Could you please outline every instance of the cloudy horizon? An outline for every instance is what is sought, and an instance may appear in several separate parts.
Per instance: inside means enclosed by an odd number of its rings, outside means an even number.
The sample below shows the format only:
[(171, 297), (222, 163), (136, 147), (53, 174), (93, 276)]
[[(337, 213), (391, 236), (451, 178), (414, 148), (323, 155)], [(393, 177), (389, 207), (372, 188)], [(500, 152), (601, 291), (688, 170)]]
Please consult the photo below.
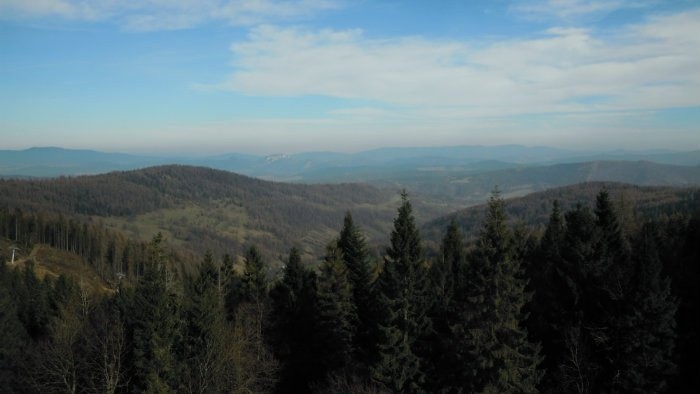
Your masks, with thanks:
[(581, 149), (700, 149), (700, 55), (700, 3), (696, 1), (583, 1), (573, 0), (446, 2), (439, 7), (421, 2), (217, 0), (142, 1), (0, 0), (0, 128), (3, 138), (2, 149), (55, 146), (125, 152), (264, 153), (314, 151), (357, 151), (385, 146), (432, 146), (519, 144)]

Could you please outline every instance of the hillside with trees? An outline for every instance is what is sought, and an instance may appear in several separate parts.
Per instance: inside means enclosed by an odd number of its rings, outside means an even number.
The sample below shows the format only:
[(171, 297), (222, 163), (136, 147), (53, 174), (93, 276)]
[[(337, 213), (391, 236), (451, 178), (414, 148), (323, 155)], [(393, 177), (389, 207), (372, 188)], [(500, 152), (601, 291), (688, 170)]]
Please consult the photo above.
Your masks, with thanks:
[[(250, 245), (241, 262), (203, 252), (194, 270), (180, 271), (161, 234), (139, 245), (138, 271), (107, 293), (91, 290), (74, 277), (45, 275), (40, 279), (31, 260), (20, 267), (0, 266), (0, 324), (3, 334), (0, 344), (0, 382), (5, 392), (276, 392), (280, 393), (483, 392), (515, 393), (690, 392), (698, 385), (698, 300), (700, 221), (697, 212), (678, 210), (672, 215), (624, 219), (619, 206), (606, 189), (596, 191), (593, 204), (583, 199), (576, 205), (552, 201), (544, 231), (528, 226), (513, 226), (508, 214), (510, 202), (493, 193), (474, 236), (466, 237), (454, 219), (443, 230), (439, 249), (428, 254), (408, 196), (403, 193), (380, 261), (369, 254), (365, 236), (349, 212), (314, 269), (303, 263), (298, 249), (292, 247), (278, 276), (271, 273), (271, 261)], [(109, 238), (98, 228), (85, 227), (84, 239)], [(54, 242), (56, 248), (77, 247), (86, 241)], [(3, 228), (16, 236), (19, 222), (4, 222)]]
[[(362, 184), (303, 185), (264, 181), (224, 171), (198, 167), (178, 166), (162, 166), (140, 170), (99, 175), (36, 180), (0, 180), (0, 206), (11, 212), (42, 212), (74, 219), (81, 223), (103, 225), (135, 239), (148, 240), (160, 231), (175, 245), (195, 254), (208, 249), (218, 255), (228, 251), (242, 256), (248, 244), (256, 244), (261, 246), (265, 254), (275, 257), (283, 254), (287, 245), (295, 244), (302, 248), (302, 253), (308, 256), (321, 254), (338, 225), (345, 210), (352, 210), (356, 220), (363, 225), (371, 239), (382, 243), (389, 226), (394, 203), (398, 198), (395, 192)], [(435, 216), (446, 212), (444, 207), (421, 204), (425, 216)]]
[[(554, 188), (520, 197), (509, 199), (505, 210), (512, 224), (519, 224), (536, 230), (543, 231), (548, 221), (552, 203), (556, 200), (564, 210), (575, 208), (579, 204), (592, 204), (600, 190), (607, 190), (619, 214), (622, 225), (627, 228), (634, 227), (645, 220), (670, 217), (678, 213), (692, 213), (700, 210), (700, 187), (678, 187), (642, 186), (625, 183), (599, 182), (587, 182), (568, 186)], [(462, 231), (471, 238), (477, 234), (480, 224), (485, 218), (486, 210), (484, 205), (477, 205), (460, 210), (424, 223), (421, 229), (428, 240), (437, 241), (442, 231), (451, 221), (455, 221)]]

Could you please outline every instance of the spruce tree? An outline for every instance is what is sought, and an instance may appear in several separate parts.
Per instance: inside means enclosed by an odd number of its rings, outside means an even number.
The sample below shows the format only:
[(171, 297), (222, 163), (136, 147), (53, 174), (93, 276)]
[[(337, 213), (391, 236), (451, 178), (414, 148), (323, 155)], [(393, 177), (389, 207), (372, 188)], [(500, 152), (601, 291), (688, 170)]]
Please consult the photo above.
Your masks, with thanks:
[(323, 366), (327, 373), (337, 372), (343, 370), (349, 371), (353, 366), (353, 346), (357, 323), (357, 317), (356, 308), (353, 302), (352, 286), (348, 278), (349, 273), (341, 252), (333, 241), (326, 249), (326, 255), (320, 269), (318, 280), (319, 341), (323, 354)]
[(629, 334), (624, 329), (627, 298), (630, 284), (631, 272), (628, 246), (623, 234), (615, 211), (607, 191), (603, 190), (596, 196), (595, 219), (596, 228), (593, 247), (593, 258), (584, 265), (585, 275), (583, 290), (584, 301), (583, 306), (585, 339), (590, 345), (593, 363), (596, 370), (591, 379), (591, 389), (595, 391), (611, 391), (617, 384), (622, 371), (620, 345)]
[(298, 249), (292, 248), (285, 266), (283, 279), (271, 290), (271, 297), (273, 301), (273, 308), (272, 317), (273, 321), (272, 340), (276, 354), (282, 365), (281, 377), (278, 386), (278, 391), (291, 393), (308, 392), (312, 383), (322, 378), (318, 345), (315, 334), (318, 330), (318, 316), (316, 275), (302, 265), (301, 259)]
[(454, 218), (447, 227), (445, 235), (442, 239), (439, 258), (431, 266), (430, 270), (433, 290), (436, 303), (436, 307), (444, 311), (448, 309), (453, 300), (454, 294), (458, 285), (457, 280), (460, 274), (465, 268), (465, 251), (463, 241), (463, 236)]
[[(566, 226), (563, 243), (563, 247), (559, 249), (562, 258), (560, 268), (555, 271), (558, 278), (555, 286), (562, 286), (557, 292), (558, 317), (549, 322), (551, 326), (560, 327), (560, 333), (551, 341), (545, 341), (545, 346), (554, 344), (554, 348), (545, 349), (545, 354), (551, 357), (547, 378), (543, 389), (548, 392), (566, 392), (589, 393), (598, 367), (593, 358), (593, 349), (586, 331), (586, 316), (584, 312), (587, 303), (592, 302), (589, 294), (592, 288), (592, 282), (588, 268), (589, 262), (595, 259), (595, 245), (596, 230), (595, 219), (588, 208), (580, 204), (564, 214)], [(557, 341), (562, 346), (557, 349), (556, 345)]]
[(24, 327), (18, 317), (18, 307), (15, 293), (19, 282), (17, 271), (10, 272), (3, 260), (0, 264), (0, 334), (0, 379), (0, 387), (9, 393), (21, 392), (26, 389), (27, 382), (23, 382), (23, 377), (26, 373), (23, 363), (26, 358), (26, 344), (29, 339)]
[(181, 376), (181, 389), (190, 392), (204, 392), (216, 390), (215, 384), (220, 372), (220, 348), (222, 344), (223, 316), (223, 310), (218, 290), (218, 271), (213, 262), (211, 254), (207, 253), (199, 268), (197, 275), (189, 280), (186, 289), (183, 310), (183, 327), (179, 355), (180, 359), (188, 361), (182, 365)]
[(265, 265), (259, 252), (255, 246), (251, 246), (245, 256), (245, 264), (243, 276), (243, 281), (245, 296), (247, 300), (256, 304), (264, 303), (265, 299), (267, 296), (267, 277), (265, 267)]
[(375, 342), (373, 328), (375, 319), (374, 314), (374, 301), (371, 294), (373, 277), (370, 258), (365, 239), (359, 228), (355, 225), (351, 215), (348, 211), (344, 218), (344, 222), (337, 245), (348, 270), (348, 278), (352, 286), (353, 300), (357, 315), (357, 325), (354, 337), (354, 347), (357, 358), (365, 364), (370, 362), (371, 356), (374, 352)]
[(555, 199), (547, 227), (541, 240), (527, 267), (530, 281), (528, 288), (533, 294), (533, 299), (529, 306), (528, 330), (531, 338), (542, 345), (543, 369), (547, 371), (544, 376), (540, 387), (542, 392), (559, 391), (557, 371), (563, 362), (566, 352), (563, 333), (567, 327), (564, 316), (569, 306), (561, 300), (566, 300), (568, 273), (564, 264), (562, 256), (566, 229), (559, 202)]
[(675, 317), (677, 305), (671, 294), (671, 284), (669, 278), (662, 274), (662, 266), (657, 247), (657, 230), (652, 224), (645, 224), (636, 242), (632, 260), (633, 268), (632, 283), (622, 326), (623, 335), (621, 339), (619, 364), (620, 376), (614, 387), (621, 392), (650, 393), (661, 393), (667, 390), (669, 381), (676, 371), (676, 366), (672, 358), (676, 336)]
[(452, 326), (457, 323), (457, 314), (458, 304), (464, 300), (460, 297), (464, 292), (463, 279), (466, 267), (466, 257), (462, 234), (456, 222), (452, 219), (442, 240), (439, 258), (430, 266), (431, 290), (433, 301), (430, 315), (433, 326), (433, 331), (430, 337), (431, 349), (427, 385), (428, 391), (437, 391), (458, 392), (463, 386), (460, 378), (462, 366), (457, 362), (454, 345), (460, 340), (453, 335)]
[(535, 393), (541, 376), (538, 366), (540, 362), (539, 346), (529, 342), (524, 324), (525, 316), (523, 309), (530, 297), (525, 290), (526, 282), (522, 275), (520, 261), (515, 258), (512, 235), (507, 225), (502, 200), (495, 191), (489, 202), (487, 217), (483, 224), (471, 259), (468, 279), (469, 297), (461, 319), (463, 323), (455, 326), (456, 334), (463, 335), (463, 341), (457, 345), (467, 373), (465, 377), (466, 391), (493, 393)]
[(177, 367), (173, 352), (173, 348), (178, 325), (176, 318), (178, 306), (175, 296), (168, 291), (167, 268), (160, 233), (149, 245), (149, 258), (144, 267), (144, 273), (139, 279), (127, 308), (123, 315), (127, 320), (128, 338), (131, 345), (128, 357), (130, 384), (132, 391), (145, 392), (171, 392), (176, 388), (175, 376)]
[(394, 222), (394, 228), (391, 234), (391, 246), (387, 248), (384, 266), (378, 280), (377, 300), (381, 313), (381, 320), (379, 324), (379, 340), (378, 345), (379, 359), (372, 369), (372, 377), (390, 390), (396, 392), (413, 392), (420, 391), (425, 380), (422, 361), (419, 355), (421, 350), (419, 340), (423, 339), (429, 332), (431, 325), (428, 315), (430, 304), (428, 290), (427, 271), (424, 265), (420, 237), (406, 192), (402, 192), (402, 204), (398, 210), (398, 215)]

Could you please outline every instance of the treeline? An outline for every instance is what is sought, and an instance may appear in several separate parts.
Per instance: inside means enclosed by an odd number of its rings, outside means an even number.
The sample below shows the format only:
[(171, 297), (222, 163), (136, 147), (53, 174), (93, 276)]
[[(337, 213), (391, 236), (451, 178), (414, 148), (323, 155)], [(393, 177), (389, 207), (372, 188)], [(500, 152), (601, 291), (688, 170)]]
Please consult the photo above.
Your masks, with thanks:
[(408, 197), (403, 197), (381, 265), (371, 259), (363, 234), (347, 213), (340, 235), (329, 245), (317, 272), (303, 266), (298, 249), (292, 248), (285, 262), (283, 276), (275, 281), (257, 248), (249, 247), (242, 267), (236, 267), (230, 255), (217, 261), (207, 253), (194, 274), (177, 276), (170, 269), (161, 236), (146, 245), (142, 274), (133, 286), (121, 286), (114, 296), (92, 297), (68, 279), (38, 281), (32, 270), (0, 270), (0, 329), (4, 334), (0, 348), (0, 385), (8, 392), (265, 392), (296, 393), (463, 392), (508, 393), (689, 392), (697, 386), (698, 349), (697, 289), (700, 248), (700, 219), (683, 217), (640, 224), (629, 234), (622, 225), (607, 192), (599, 192), (594, 210), (580, 205), (563, 213), (555, 203), (544, 235), (537, 238), (522, 228), (509, 227), (502, 200), (494, 194), (476, 240), (467, 244), (455, 222), (447, 226), (437, 257), (427, 261)]
[[(552, 201), (557, 200), (562, 210), (570, 210), (583, 202), (590, 203), (594, 202), (599, 191), (604, 189), (609, 191), (621, 225), (627, 230), (633, 232), (646, 221), (668, 218), (679, 212), (686, 213), (700, 211), (700, 187), (686, 187), (680, 188), (657, 186), (642, 186), (633, 184), (609, 182), (586, 182), (573, 185), (545, 190), (529, 194), (523, 197), (510, 199), (505, 209), (512, 222), (521, 223), (528, 227), (538, 228), (543, 230), (547, 223), (552, 209)], [(433, 220), (423, 225), (421, 229), (426, 240), (438, 240), (451, 220), (455, 220), (466, 235), (477, 234), (486, 214), (486, 210), (481, 206), (472, 206)]]
[[(73, 253), (81, 257), (107, 282), (113, 282), (119, 274), (130, 278), (137, 277), (143, 273), (147, 248), (147, 243), (128, 239), (118, 232), (106, 229), (100, 223), (86, 223), (73, 218), (68, 218), (60, 214), (53, 214), (33, 212), (26, 213), (17, 207), (11, 211), (6, 207), (0, 209), (0, 238), (6, 238), (25, 251), (30, 251), (35, 244), (45, 244), (57, 249)], [(5, 255), (6, 251), (2, 250), (0, 254), (0, 261), (8, 260)]]
[[(274, 256), (285, 253), (289, 246), (311, 232), (320, 230), (328, 232), (335, 227), (345, 208), (354, 210), (357, 219), (362, 220), (374, 234), (382, 234), (393, 214), (392, 209), (382, 207), (395, 193), (362, 184), (307, 185), (270, 182), (210, 168), (174, 165), (89, 176), (69, 177), (35, 180), (16, 180), (0, 179), (0, 207), (6, 206), (12, 213), (17, 207), (25, 212), (43, 212), (60, 213), (68, 217), (83, 217), (104, 218), (122, 228), (130, 237), (146, 240), (152, 236), (151, 230), (139, 225), (140, 215), (153, 214), (159, 218), (158, 227), (197, 254), (209, 249), (218, 255), (228, 253), (243, 254), (247, 245), (254, 244), (271, 251)], [(304, 244), (306, 250), (322, 253), (323, 245), (317, 249)]]
[[(101, 216), (131, 216), (179, 206), (189, 203), (198, 203), (216, 200), (228, 200), (235, 204), (256, 205), (260, 204), (276, 213), (295, 208), (300, 204), (291, 204), (287, 201), (292, 197), (299, 202), (320, 206), (350, 206), (358, 204), (375, 204), (385, 200), (387, 192), (364, 184), (319, 184), (311, 185), (271, 182), (211, 168), (179, 165), (166, 165), (131, 171), (115, 172), (98, 175), (31, 180), (0, 179), (0, 204), (35, 211), (44, 211)], [(286, 202), (290, 206), (274, 207), (271, 202)]]

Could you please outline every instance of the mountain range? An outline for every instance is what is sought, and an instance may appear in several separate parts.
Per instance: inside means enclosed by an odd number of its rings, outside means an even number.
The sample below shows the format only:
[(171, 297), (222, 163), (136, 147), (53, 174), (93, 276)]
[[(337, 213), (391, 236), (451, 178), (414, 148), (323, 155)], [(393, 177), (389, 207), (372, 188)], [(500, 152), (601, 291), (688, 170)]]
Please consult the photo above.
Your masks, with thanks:
[(700, 151), (681, 152), (664, 150), (642, 151), (580, 151), (546, 147), (529, 147), (517, 145), (502, 145), (498, 146), (466, 146), (423, 148), (382, 148), (357, 153), (311, 152), (294, 154), (258, 155), (235, 153), (201, 157), (150, 155), (137, 155), (118, 153), (108, 153), (90, 150), (76, 150), (51, 147), (40, 147), (23, 150), (0, 150), (0, 177), (46, 177), (95, 174), (120, 170), (128, 170), (167, 164), (179, 164), (210, 167), (265, 179), (274, 180), (312, 183), (325, 182), (377, 181), (409, 176), (414, 172), (429, 171), (469, 173), (523, 166), (537, 166), (567, 163), (598, 161), (647, 161), (664, 164), (693, 166), (700, 165)]

